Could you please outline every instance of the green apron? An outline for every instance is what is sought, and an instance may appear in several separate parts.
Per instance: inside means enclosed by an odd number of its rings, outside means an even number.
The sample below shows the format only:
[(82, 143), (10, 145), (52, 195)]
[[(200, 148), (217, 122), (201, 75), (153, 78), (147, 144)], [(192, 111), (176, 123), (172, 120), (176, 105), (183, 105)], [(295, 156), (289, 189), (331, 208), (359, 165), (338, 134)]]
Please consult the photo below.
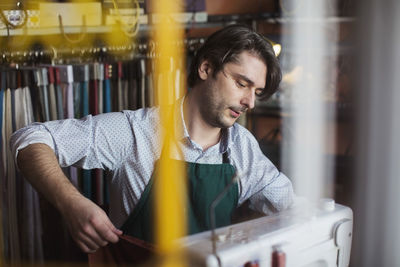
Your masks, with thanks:
[[(210, 228), (209, 208), (214, 199), (218, 196), (231, 181), (235, 171), (234, 167), (228, 162), (226, 153), (223, 153), (223, 164), (203, 164), (186, 162), (175, 160), (173, 161), (178, 164), (186, 163), (188, 182), (186, 214), (188, 221), (188, 235), (204, 231), (209, 230)], [(124, 224), (121, 229), (126, 235), (130, 235), (148, 242), (154, 242), (154, 195), (153, 184), (157, 182), (158, 161), (155, 170), (138, 203)], [(233, 211), (236, 209), (238, 201), (238, 186), (236, 182), (229, 190), (215, 208), (216, 227), (222, 227), (230, 224)]]

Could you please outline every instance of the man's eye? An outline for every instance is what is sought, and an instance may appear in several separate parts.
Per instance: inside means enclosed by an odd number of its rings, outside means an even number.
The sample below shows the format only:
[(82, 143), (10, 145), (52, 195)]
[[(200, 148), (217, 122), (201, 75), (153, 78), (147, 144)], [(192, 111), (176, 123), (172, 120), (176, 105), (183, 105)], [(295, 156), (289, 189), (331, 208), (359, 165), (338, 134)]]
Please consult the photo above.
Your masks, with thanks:
[(263, 89), (256, 89), (255, 92), (256, 95), (258, 96), (262, 95), (263, 91)]
[(245, 85), (238, 81), (236, 82), (238, 86), (243, 88), (246, 87)]

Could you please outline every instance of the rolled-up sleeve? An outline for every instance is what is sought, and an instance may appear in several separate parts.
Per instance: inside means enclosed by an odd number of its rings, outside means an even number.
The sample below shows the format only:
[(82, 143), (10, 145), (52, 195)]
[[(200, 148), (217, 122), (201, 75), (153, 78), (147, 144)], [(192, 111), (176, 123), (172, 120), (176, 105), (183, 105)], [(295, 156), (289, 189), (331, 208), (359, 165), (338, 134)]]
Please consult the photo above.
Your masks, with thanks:
[(10, 148), (14, 156), (14, 160), (16, 161), (19, 151), (24, 148), (31, 144), (40, 143), (48, 145), (52, 149), (54, 150), (54, 143), (52, 138), (50, 134), (47, 130), (42, 123), (34, 123), (30, 125), (20, 129), (13, 133), (10, 140)]
[(10, 141), (11, 149), (16, 160), (19, 151), (30, 144), (39, 143), (45, 144), (52, 148), (59, 162), (62, 167), (71, 166), (76, 166), (86, 169), (101, 168), (113, 169), (117, 168), (130, 152), (134, 141), (132, 127), (125, 113), (121, 112), (115, 112), (93, 116), (89, 115), (81, 119), (71, 119), (32, 124), (15, 132), (12, 136)]

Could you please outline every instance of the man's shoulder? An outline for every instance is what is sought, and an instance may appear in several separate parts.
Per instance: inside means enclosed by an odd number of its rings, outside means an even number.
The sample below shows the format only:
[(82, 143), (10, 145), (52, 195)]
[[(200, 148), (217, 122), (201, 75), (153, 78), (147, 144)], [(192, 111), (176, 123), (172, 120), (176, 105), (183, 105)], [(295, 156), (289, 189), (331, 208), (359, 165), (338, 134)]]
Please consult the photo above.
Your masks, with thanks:
[(138, 121), (136, 122), (143, 121), (147, 121), (151, 122), (158, 121), (159, 119), (159, 108), (157, 107), (148, 107), (146, 108), (142, 108), (135, 110), (126, 110), (122, 111), (128, 119), (128, 120), (133, 121)]
[(248, 129), (238, 123), (235, 123), (231, 128), (231, 138), (236, 139), (238, 138), (243, 139), (254, 140), (255, 142), (255, 138), (254, 136)]

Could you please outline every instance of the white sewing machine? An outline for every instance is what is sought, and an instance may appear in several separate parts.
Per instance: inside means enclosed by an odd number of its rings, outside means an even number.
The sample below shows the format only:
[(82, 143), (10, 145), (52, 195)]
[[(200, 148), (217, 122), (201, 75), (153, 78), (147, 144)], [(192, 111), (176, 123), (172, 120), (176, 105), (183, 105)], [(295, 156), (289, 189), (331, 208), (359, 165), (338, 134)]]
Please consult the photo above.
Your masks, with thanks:
[(290, 210), (273, 215), (221, 228), (215, 230), (214, 238), (212, 238), (212, 230), (190, 236), (181, 240), (189, 254), (190, 266), (199, 266), (216, 267), (231, 266), (238, 267), (242, 266), (249, 267), (273, 267), (294, 266), (298, 267), (331, 266), (345, 267), (349, 265), (352, 236), (353, 214), (350, 208), (337, 204), (332, 200), (326, 199), (315, 205), (310, 205), (306, 208)]

